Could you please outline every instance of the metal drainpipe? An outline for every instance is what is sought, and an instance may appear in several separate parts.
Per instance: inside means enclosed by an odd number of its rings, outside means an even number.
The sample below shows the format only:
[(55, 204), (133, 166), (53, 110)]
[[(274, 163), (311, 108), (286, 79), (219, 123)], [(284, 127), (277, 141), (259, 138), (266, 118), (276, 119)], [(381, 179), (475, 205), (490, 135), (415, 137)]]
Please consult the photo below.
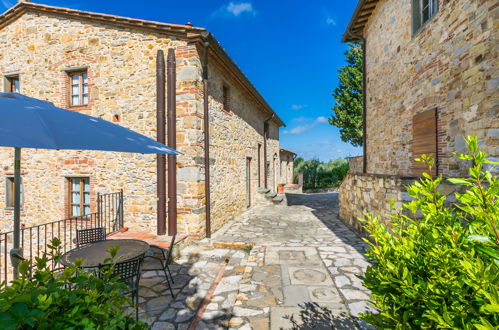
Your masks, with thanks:
[(269, 126), (267, 125), (269, 121), (273, 119), (275, 116), (274, 112), (271, 116), (264, 121), (264, 186), (267, 190), (268, 186), (268, 175), (267, 156), (267, 143), (269, 131)]
[[(170, 48), (168, 51), (167, 60), (167, 91), (168, 95), (167, 102), (168, 122), (167, 120), (168, 128), (168, 146), (171, 148), (176, 149), (176, 62), (174, 49)], [(176, 155), (169, 154), (168, 157), (168, 235), (173, 237), (177, 232), (177, 182)]]
[[(157, 55), (156, 77), (157, 97), (157, 141), (163, 144), (165, 143), (165, 65), (164, 54), (162, 50), (158, 50)], [(165, 175), (166, 169), (166, 158), (164, 154), (158, 154), (157, 157), (157, 235), (166, 235), (166, 179)]]
[(363, 174), (367, 173), (367, 114), (367, 82), (366, 61), (367, 57), (366, 50), (366, 39), (362, 36), (356, 35), (348, 32), (348, 35), (362, 43), (363, 63), (363, 69), (362, 67), (363, 73), (363, 156)]
[(209, 43), (205, 40), (203, 44), (204, 48), (204, 53), (202, 66), (203, 74), (203, 89), (204, 123), (204, 154), (205, 176), (205, 201), (206, 205), (205, 210), (206, 210), (205, 219), (205, 234), (207, 238), (211, 238), (211, 202), (210, 179), (210, 158), (209, 145), (210, 141), (209, 124), (209, 105), (208, 82), (209, 77), (208, 74), (208, 67)]

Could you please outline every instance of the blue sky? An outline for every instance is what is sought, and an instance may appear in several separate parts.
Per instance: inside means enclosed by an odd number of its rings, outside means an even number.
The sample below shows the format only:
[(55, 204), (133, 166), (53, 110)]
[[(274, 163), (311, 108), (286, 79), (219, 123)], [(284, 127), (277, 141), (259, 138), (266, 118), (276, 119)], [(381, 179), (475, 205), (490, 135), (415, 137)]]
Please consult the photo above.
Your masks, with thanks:
[[(331, 115), (334, 101), (331, 95), (337, 84), (337, 69), (344, 64), (343, 53), (347, 46), (341, 43), (341, 37), (358, 1), (314, 0), (294, 0), (282, 1), (254, 0), (232, 1), (200, 0), (144, 0), (140, 1), (94, 0), (33, 0), (44, 4), (165, 22), (183, 24), (189, 21), (195, 26), (205, 27), (213, 34), (287, 125), (280, 133), (281, 146), (293, 150), (306, 159), (315, 158), (325, 161), (335, 158), (361, 154), (361, 149), (341, 142), (338, 129), (328, 124), (326, 119)], [(17, 2), (15, 0), (0, 0), (0, 12)]]

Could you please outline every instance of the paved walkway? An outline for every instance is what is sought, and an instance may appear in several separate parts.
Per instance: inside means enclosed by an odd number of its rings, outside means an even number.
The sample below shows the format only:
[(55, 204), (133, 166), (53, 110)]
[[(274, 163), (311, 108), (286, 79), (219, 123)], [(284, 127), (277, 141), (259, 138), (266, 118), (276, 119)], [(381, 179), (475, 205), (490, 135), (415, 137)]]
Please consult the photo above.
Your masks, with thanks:
[(258, 206), (251, 209), (213, 235), (212, 240), (205, 240), (184, 250), (174, 266), (176, 299), (172, 299), (167, 293), (159, 275), (153, 272), (146, 274), (142, 282), (142, 318), (152, 324), (155, 329), (282, 329), (350, 329), (367, 327), (355, 316), (360, 312), (369, 310), (367, 303), (369, 292), (363, 288), (357, 276), (364, 272), (368, 264), (362, 253), (366, 244), (337, 218), (337, 194), (287, 195), (288, 206)]

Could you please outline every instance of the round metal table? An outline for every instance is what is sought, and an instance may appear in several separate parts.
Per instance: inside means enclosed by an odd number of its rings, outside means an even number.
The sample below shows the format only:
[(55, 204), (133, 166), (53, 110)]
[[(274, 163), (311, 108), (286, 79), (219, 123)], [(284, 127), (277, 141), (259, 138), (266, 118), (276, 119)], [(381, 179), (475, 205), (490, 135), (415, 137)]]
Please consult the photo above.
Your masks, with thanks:
[(65, 266), (70, 264), (74, 264), (75, 260), (79, 258), (84, 259), (81, 267), (88, 268), (96, 268), (100, 265), (105, 263), (104, 260), (111, 257), (107, 249), (111, 246), (120, 246), (115, 258), (114, 261), (119, 262), (130, 260), (143, 255), (149, 248), (149, 244), (143, 241), (130, 239), (118, 239), (114, 240), (107, 240), (91, 243), (69, 251), (64, 254), (61, 259), (61, 264)]

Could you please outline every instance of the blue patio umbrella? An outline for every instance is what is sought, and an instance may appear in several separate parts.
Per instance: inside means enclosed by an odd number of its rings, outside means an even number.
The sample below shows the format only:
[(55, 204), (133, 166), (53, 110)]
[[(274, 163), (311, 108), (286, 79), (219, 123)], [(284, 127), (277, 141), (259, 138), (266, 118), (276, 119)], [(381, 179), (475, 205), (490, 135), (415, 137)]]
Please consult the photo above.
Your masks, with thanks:
[(14, 248), (10, 255), (22, 254), (20, 248), (20, 162), (21, 148), (85, 150), (94, 150), (152, 154), (179, 154), (177, 151), (136, 132), (101, 119), (56, 107), (51, 103), (15, 93), (0, 93), (0, 147), (15, 147), (14, 208)]

